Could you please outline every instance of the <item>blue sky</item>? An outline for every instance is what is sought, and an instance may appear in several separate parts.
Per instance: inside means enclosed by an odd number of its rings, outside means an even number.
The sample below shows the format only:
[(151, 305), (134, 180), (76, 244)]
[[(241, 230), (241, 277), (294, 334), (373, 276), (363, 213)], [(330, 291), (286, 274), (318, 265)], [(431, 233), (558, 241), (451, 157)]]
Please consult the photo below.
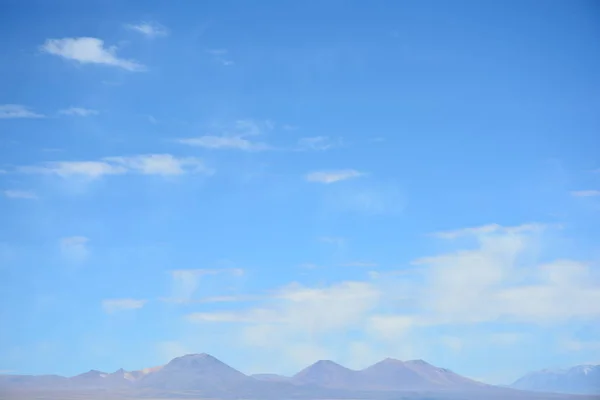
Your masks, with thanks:
[(2, 42), (0, 69), (0, 368), (3, 372), (76, 374), (88, 370), (137, 369), (161, 364), (184, 353), (207, 352), (245, 372), (293, 373), (319, 359), (329, 359), (359, 369), (386, 357), (423, 360), (490, 383), (506, 383), (531, 370), (600, 362), (600, 48), (597, 4), (590, 1), (512, 1), (499, 3), (470, 1), (277, 2), (207, 1), (175, 5), (154, 1), (3, 1), (0, 23)]

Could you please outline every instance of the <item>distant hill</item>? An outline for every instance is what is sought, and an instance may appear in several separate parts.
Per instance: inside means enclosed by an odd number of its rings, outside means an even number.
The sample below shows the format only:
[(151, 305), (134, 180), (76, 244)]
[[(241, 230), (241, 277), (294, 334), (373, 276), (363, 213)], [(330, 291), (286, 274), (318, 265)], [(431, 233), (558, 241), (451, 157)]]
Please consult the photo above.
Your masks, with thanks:
[(595, 394), (600, 395), (600, 365), (580, 365), (568, 369), (554, 370), (543, 370), (530, 373), (514, 382), (511, 387), (517, 389), (535, 391), (580, 394)]
[[(276, 400), (281, 398), (296, 399), (355, 399), (386, 400), (392, 397), (411, 399), (476, 400), (480, 399), (498, 400), (507, 398), (529, 400), (576, 400), (568, 395), (539, 394), (484, 384), (459, 375), (449, 370), (434, 366), (422, 360), (402, 361), (388, 358), (362, 370), (351, 370), (332, 361), (321, 360), (302, 370), (292, 377), (269, 374), (246, 375), (208, 354), (202, 353), (178, 357), (163, 366), (134, 371), (118, 370), (112, 373), (93, 370), (69, 378), (53, 375), (36, 376), (18, 375), (0, 375), (0, 399), (34, 399), (63, 400), (73, 398), (87, 398), (91, 399), (108, 398), (112, 399), (138, 397), (151, 398), (191, 398)], [(592, 374), (594, 370), (582, 369), (581, 374)]]

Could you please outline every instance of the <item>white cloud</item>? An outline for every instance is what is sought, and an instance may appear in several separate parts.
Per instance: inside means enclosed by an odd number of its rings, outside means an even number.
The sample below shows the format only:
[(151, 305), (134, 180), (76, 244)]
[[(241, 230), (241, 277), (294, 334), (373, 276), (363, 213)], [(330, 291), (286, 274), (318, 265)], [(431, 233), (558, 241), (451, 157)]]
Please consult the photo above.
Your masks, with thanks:
[(581, 190), (579, 191), (573, 191), (572, 190), (571, 195), (575, 197), (595, 197), (600, 196), (600, 190)]
[(39, 166), (27, 166), (19, 168), (19, 171), (27, 173), (51, 174), (63, 177), (78, 176), (93, 178), (97, 178), (106, 175), (126, 174), (127, 170), (121, 166), (115, 165), (101, 161), (61, 161), (59, 162), (49, 162)]
[(117, 67), (130, 71), (141, 71), (146, 70), (144, 66), (132, 60), (128, 60), (120, 58), (116, 55), (117, 48), (114, 46), (106, 48), (103, 41), (99, 39), (90, 37), (81, 37), (77, 38), (49, 39), (40, 47), (43, 52), (76, 61), (82, 64), (99, 64)]
[(252, 138), (262, 135), (273, 129), (273, 123), (270, 121), (238, 120), (230, 127), (226, 129), (220, 129), (225, 131), (218, 135), (208, 135), (192, 138), (184, 138), (177, 140), (178, 143), (193, 146), (217, 150), (239, 150), (252, 152), (257, 151), (262, 151), (271, 149), (272, 147), (263, 142), (253, 140)]
[(27, 107), (22, 105), (16, 104), (5, 104), (0, 106), (0, 119), (6, 119), (29, 118), (43, 118), (44, 115), (36, 113), (31, 110)]
[(454, 239), (466, 236), (475, 236), (496, 233), (512, 235), (527, 232), (538, 232), (548, 227), (548, 225), (540, 224), (527, 224), (511, 227), (504, 227), (497, 224), (489, 224), (481, 226), (464, 228), (456, 230), (437, 232), (432, 234), (432, 236), (444, 239)]
[(130, 157), (110, 157), (103, 159), (109, 162), (122, 166), (128, 170), (148, 175), (161, 175), (165, 176), (172, 175), (179, 175), (190, 172), (209, 173), (213, 171), (205, 167), (202, 161), (194, 157), (178, 158), (168, 154), (151, 154), (149, 155), (142, 155)]
[(138, 309), (142, 308), (146, 304), (147, 300), (132, 299), (128, 298), (122, 299), (106, 299), (102, 301), (102, 307), (105, 312), (109, 314), (122, 311)]
[(202, 137), (183, 139), (178, 140), (179, 143), (183, 144), (211, 149), (234, 149), (246, 151), (260, 151), (267, 150), (270, 148), (267, 144), (259, 142), (254, 142), (244, 138), (240, 137), (214, 136), (207, 135)]
[(83, 117), (95, 115), (99, 114), (98, 110), (89, 109), (78, 107), (69, 107), (71, 108), (64, 109), (59, 111), (60, 114), (72, 116), (79, 116)]
[(144, 22), (137, 24), (130, 24), (126, 25), (126, 28), (140, 33), (152, 38), (152, 37), (167, 36), (169, 33), (167, 28), (160, 24), (155, 22)]
[(80, 263), (86, 260), (89, 254), (89, 250), (87, 245), (89, 241), (88, 237), (80, 236), (73, 236), (71, 237), (65, 237), (60, 240), (60, 246), (61, 254), (68, 260), (76, 263)]
[(271, 302), (267, 307), (257, 308), (244, 311), (209, 313), (194, 313), (188, 317), (195, 321), (210, 322), (247, 322), (263, 324), (279, 324), (286, 331), (315, 333), (343, 329), (359, 323), (362, 317), (377, 304), (380, 294), (376, 288), (369, 283), (348, 281), (317, 289), (309, 288), (299, 284), (291, 284), (281, 288), (272, 293)]
[(33, 192), (29, 191), (15, 190), (4, 190), (3, 193), (7, 198), (18, 199), (38, 199), (37, 195)]
[(353, 169), (346, 169), (344, 170), (318, 171), (310, 173), (305, 176), (305, 179), (310, 182), (315, 182), (329, 184), (341, 181), (360, 177), (365, 175), (362, 173)]
[(119, 175), (129, 173), (138, 173), (146, 175), (154, 175), (167, 176), (180, 175), (188, 173), (195, 173), (212, 174), (213, 170), (206, 168), (201, 160), (194, 157), (178, 158), (170, 154), (148, 154), (126, 157), (106, 157), (99, 161), (69, 161), (51, 162), (43, 164), (39, 166), (28, 166), (19, 168), (20, 172), (56, 175), (63, 177), (79, 176), (92, 179), (107, 175)]
[[(205, 311), (188, 315), (188, 320), (200, 324), (235, 324), (231, 332), (241, 345), (274, 350), (281, 357), (288, 357), (295, 366), (300, 364), (297, 350), (306, 346), (321, 350), (342, 332), (353, 331), (363, 341), (356, 351), (368, 349), (378, 354), (407, 357), (426, 350), (430, 342), (420, 336), (421, 331), (441, 326), (466, 327), (485, 322), (500, 324), (520, 323), (557, 325), (577, 321), (593, 321), (600, 318), (600, 288), (597, 284), (599, 277), (594, 265), (573, 260), (557, 260), (541, 263), (537, 261), (537, 254), (549, 227), (539, 224), (526, 224), (512, 227), (492, 225), (462, 229), (442, 234), (447, 240), (469, 234), (477, 240), (474, 247), (422, 258), (413, 261), (419, 268), (405, 274), (377, 274), (368, 281), (348, 281), (310, 287), (295, 283), (274, 290), (254, 307), (244, 309)], [(485, 343), (507, 346), (519, 342), (524, 336), (511, 332), (488, 332)], [(472, 345), (471, 341), (457, 340), (458, 336), (444, 335), (438, 343), (456, 351)], [(348, 355), (344, 352), (332, 355), (340, 359)], [(349, 342), (340, 347), (346, 349)]]

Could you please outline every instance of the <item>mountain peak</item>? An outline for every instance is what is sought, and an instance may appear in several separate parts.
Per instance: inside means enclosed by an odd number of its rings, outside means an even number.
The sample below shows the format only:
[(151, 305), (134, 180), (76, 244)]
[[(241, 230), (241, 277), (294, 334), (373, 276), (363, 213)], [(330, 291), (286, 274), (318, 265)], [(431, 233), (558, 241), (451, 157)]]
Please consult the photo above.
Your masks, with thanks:
[(189, 354), (174, 358), (166, 366), (186, 366), (188, 367), (192, 366), (205, 365), (222, 364), (219, 360), (212, 356), (206, 353), (202, 353), (198, 354)]
[(311, 384), (326, 387), (347, 387), (355, 382), (355, 376), (356, 372), (345, 367), (330, 360), (320, 360), (294, 375), (292, 381), (298, 384)]
[(389, 358), (386, 358), (373, 365), (374, 366), (397, 365), (402, 365), (405, 363), (402, 361), (397, 359), (391, 358), (387, 357)]
[(312, 365), (314, 366), (336, 366), (342, 367), (341, 365), (331, 360), (319, 360)]

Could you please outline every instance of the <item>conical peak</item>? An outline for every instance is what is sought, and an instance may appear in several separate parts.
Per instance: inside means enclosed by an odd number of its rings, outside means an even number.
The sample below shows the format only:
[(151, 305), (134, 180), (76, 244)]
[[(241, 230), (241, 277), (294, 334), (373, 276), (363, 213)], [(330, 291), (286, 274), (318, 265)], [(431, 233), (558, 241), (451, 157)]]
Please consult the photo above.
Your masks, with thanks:
[(322, 365), (324, 366), (328, 365), (341, 366), (333, 361), (329, 360), (319, 360), (312, 365)]
[(187, 354), (176, 358), (171, 361), (171, 362), (178, 361), (200, 361), (204, 360), (209, 361), (218, 361), (216, 358), (206, 353), (201, 353), (197, 354)]
[(215, 359), (214, 357), (206, 353), (194, 353), (190, 354), (187, 354), (183, 356), (179, 357), (180, 358), (185, 358), (204, 359)]

